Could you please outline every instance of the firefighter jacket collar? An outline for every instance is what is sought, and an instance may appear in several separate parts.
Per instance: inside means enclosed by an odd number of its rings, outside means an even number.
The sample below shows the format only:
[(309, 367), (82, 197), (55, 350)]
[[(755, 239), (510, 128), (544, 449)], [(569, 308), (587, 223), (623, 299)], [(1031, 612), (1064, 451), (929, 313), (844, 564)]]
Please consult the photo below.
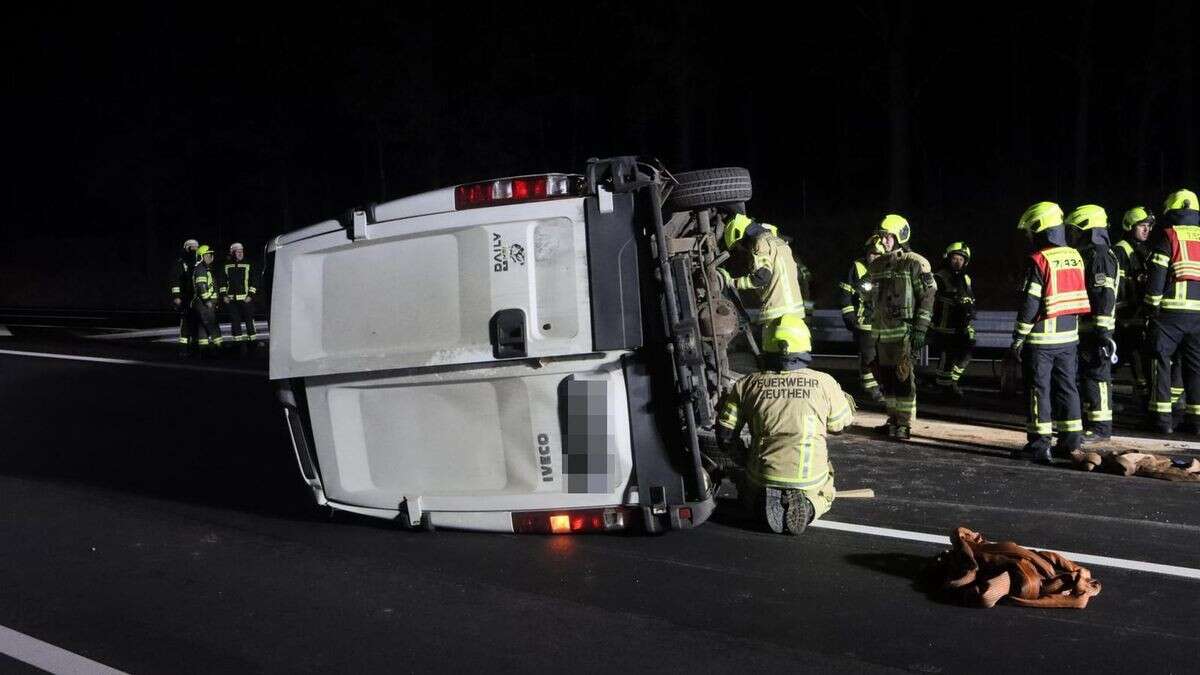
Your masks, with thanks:
[(798, 370), (805, 368), (811, 363), (812, 359), (811, 353), (807, 352), (790, 352), (785, 354), (773, 353), (764, 353), (760, 355), (760, 367), (765, 370), (780, 372)]
[(1164, 219), (1168, 225), (1200, 225), (1200, 210), (1190, 209), (1175, 209), (1167, 212), (1164, 216)]
[(1107, 248), (1111, 248), (1111, 242), (1108, 228), (1098, 227), (1086, 231), (1090, 236), (1082, 241), (1080, 245), (1089, 245)]
[(1056, 226), (1037, 233), (1033, 233), (1033, 247), (1035, 251), (1040, 251), (1048, 248), (1068, 246), (1066, 235), (1065, 226)]

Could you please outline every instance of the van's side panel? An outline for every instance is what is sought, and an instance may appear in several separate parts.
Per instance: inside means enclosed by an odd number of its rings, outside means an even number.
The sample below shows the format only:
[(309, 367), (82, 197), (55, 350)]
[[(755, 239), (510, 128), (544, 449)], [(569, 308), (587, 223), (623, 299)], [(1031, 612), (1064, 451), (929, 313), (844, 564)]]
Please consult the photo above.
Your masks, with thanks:
[(430, 511), (521, 510), (621, 505), (633, 468), (624, 376), (618, 352), (533, 367), (527, 363), (416, 374), (397, 373), (310, 378), (305, 381), (308, 409), (326, 496), (333, 502), (374, 509), (398, 509), (402, 500), (420, 497), (423, 508)]
[(589, 300), (587, 247), (582, 198), (433, 215), (368, 225), (366, 239), (351, 241), (340, 231), (299, 241), (276, 249), (272, 320), (271, 378), (275, 379), (495, 361), (490, 322), (497, 311), (517, 309), (525, 314), (525, 352), (530, 358), (593, 352)]

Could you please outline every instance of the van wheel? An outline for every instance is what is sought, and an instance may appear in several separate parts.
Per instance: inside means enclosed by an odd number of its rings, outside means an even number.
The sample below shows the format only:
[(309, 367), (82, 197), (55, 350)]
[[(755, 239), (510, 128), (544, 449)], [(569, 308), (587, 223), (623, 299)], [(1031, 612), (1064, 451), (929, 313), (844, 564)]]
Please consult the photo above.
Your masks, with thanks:
[(672, 190), (666, 202), (666, 208), (670, 211), (683, 211), (738, 202), (748, 201), (752, 195), (752, 186), (749, 171), (739, 166), (677, 173), (674, 177), (678, 183)]

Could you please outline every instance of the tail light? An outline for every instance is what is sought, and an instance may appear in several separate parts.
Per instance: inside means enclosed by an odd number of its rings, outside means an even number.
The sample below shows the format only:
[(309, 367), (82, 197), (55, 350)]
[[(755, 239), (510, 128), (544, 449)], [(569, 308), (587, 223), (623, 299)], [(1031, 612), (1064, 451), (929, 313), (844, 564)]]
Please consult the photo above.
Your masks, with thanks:
[(585, 181), (582, 176), (565, 174), (550, 174), (546, 175), (520, 177), (461, 185), (455, 188), (455, 208), (459, 210), (574, 197), (581, 197), (585, 195)]
[(548, 534), (567, 534), (624, 530), (627, 526), (628, 512), (625, 508), (604, 508), (563, 511), (519, 512), (512, 514), (514, 532), (521, 533)]

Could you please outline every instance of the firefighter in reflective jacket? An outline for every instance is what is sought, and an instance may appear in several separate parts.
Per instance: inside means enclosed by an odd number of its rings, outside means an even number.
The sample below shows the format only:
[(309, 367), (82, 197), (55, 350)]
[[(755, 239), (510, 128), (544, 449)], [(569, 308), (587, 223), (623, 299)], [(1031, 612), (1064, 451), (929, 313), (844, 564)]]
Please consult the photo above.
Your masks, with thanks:
[(882, 403), (884, 399), (872, 370), (871, 365), (876, 359), (875, 340), (871, 330), (871, 319), (872, 309), (869, 303), (872, 286), (868, 273), (870, 263), (885, 252), (878, 236), (874, 233), (867, 240), (864, 246), (864, 256), (853, 261), (845, 281), (839, 284), (842, 316), (845, 326), (857, 343), (859, 352), (859, 371), (862, 390), (876, 403)]
[(230, 246), (228, 260), (224, 266), (219, 292), (231, 318), (232, 341), (239, 342), (244, 352), (246, 344), (253, 344), (256, 334), (254, 319), (253, 300), (257, 292), (255, 278), (251, 264), (244, 260), (244, 246), (240, 243), (235, 243)]
[[(1040, 202), (1030, 207), (1021, 217), (1018, 226), (1029, 238), (1033, 251), (1028, 258), (1018, 301), (1018, 312), (1010, 349), (1011, 357), (1021, 362), (1027, 398), (1027, 443), (1022, 450), (1013, 452), (1014, 457), (1032, 456), (1038, 463), (1050, 463), (1053, 455), (1066, 456), (1081, 445), (1082, 424), (1076, 379), (1077, 367), (1078, 317), (1090, 312), (1083, 260), (1078, 251), (1066, 245), (1062, 209), (1052, 202)], [(1052, 451), (1051, 442), (1053, 432), (1058, 432), (1058, 441)]]
[(975, 316), (975, 300), (970, 276), (964, 272), (972, 253), (966, 243), (959, 241), (949, 245), (943, 255), (946, 264), (934, 274), (937, 287), (931, 329), (931, 352), (939, 356), (938, 386), (955, 398), (963, 397), (958, 383), (970, 361), (975, 342), (975, 330), (973, 324)]
[(1126, 212), (1121, 223), (1126, 235), (1112, 249), (1118, 262), (1121, 274), (1118, 286), (1115, 339), (1118, 346), (1119, 365), (1129, 365), (1134, 378), (1137, 395), (1148, 400), (1147, 380), (1150, 367), (1145, 355), (1145, 341), (1146, 325), (1142, 304), (1148, 278), (1151, 252), (1148, 241), (1155, 223), (1154, 215), (1146, 207), (1138, 206)]
[(873, 309), (871, 324), (876, 343), (876, 373), (886, 401), (888, 423), (877, 429), (901, 440), (909, 438), (911, 425), (916, 415), (916, 391), (913, 355), (924, 347), (931, 318), (936, 286), (929, 261), (908, 249), (911, 232), (910, 224), (900, 215), (888, 214), (882, 221), (877, 232), (886, 251), (870, 264), (868, 272), (872, 287), (870, 303)]
[(1151, 263), (1144, 300), (1147, 314), (1151, 317), (1147, 334), (1154, 360), (1150, 378), (1151, 394), (1150, 411), (1160, 432), (1171, 433), (1173, 429), (1170, 371), (1173, 358), (1181, 361), (1183, 383), (1187, 398), (1186, 415), (1190, 431), (1200, 433), (1200, 382), (1200, 215), (1196, 194), (1189, 190), (1179, 190), (1168, 196), (1163, 208), (1164, 226), (1151, 247)]
[(194, 298), (192, 304), (198, 317), (199, 341), (200, 348), (215, 347), (223, 343), (219, 325), (216, 320), (215, 305), (219, 293), (211, 271), (214, 255), (209, 246), (203, 245), (197, 250), (198, 260), (193, 271)]
[(800, 319), (800, 324), (806, 332), (804, 299), (800, 289), (797, 267), (789, 245), (777, 235), (776, 227), (752, 220), (744, 214), (734, 212), (725, 222), (721, 241), (731, 257), (720, 269), (722, 283), (747, 296), (748, 305), (759, 308), (755, 322), (760, 330), (760, 341), (765, 338), (767, 330), (777, 326), (785, 315)]
[(1109, 245), (1108, 220), (1104, 209), (1095, 205), (1084, 205), (1073, 210), (1066, 218), (1066, 223), (1071, 226), (1076, 248), (1084, 262), (1085, 283), (1091, 312), (1080, 316), (1080, 340), (1079, 345), (1080, 377), (1084, 431), (1083, 442), (1110, 439), (1112, 432), (1112, 418), (1111, 366), (1117, 346), (1113, 338), (1116, 326), (1115, 311), (1120, 278), (1119, 262)]
[(192, 310), (191, 299), (194, 292), (192, 281), (192, 276), (196, 260), (196, 251), (199, 246), (198, 240), (188, 238), (183, 244), (182, 250), (179, 258), (172, 266), (170, 277), (170, 290), (174, 308), (180, 315), (180, 330), (178, 342), (182, 347), (191, 348), (195, 346), (196, 339), (195, 316)]
[[(826, 440), (827, 434), (840, 432), (853, 422), (852, 401), (830, 375), (807, 368), (811, 360), (809, 334), (802, 321), (791, 313), (767, 330), (758, 371), (740, 378), (722, 399), (717, 434), (720, 445), (734, 458), (745, 457), (745, 479), (739, 481), (738, 488), (743, 501), (764, 518), (769, 528), (776, 533), (800, 534), (811, 521), (829, 511), (835, 496), (832, 466), (829, 461)], [(741, 431), (747, 424), (750, 428), (751, 444), (748, 452), (742, 444)]]

